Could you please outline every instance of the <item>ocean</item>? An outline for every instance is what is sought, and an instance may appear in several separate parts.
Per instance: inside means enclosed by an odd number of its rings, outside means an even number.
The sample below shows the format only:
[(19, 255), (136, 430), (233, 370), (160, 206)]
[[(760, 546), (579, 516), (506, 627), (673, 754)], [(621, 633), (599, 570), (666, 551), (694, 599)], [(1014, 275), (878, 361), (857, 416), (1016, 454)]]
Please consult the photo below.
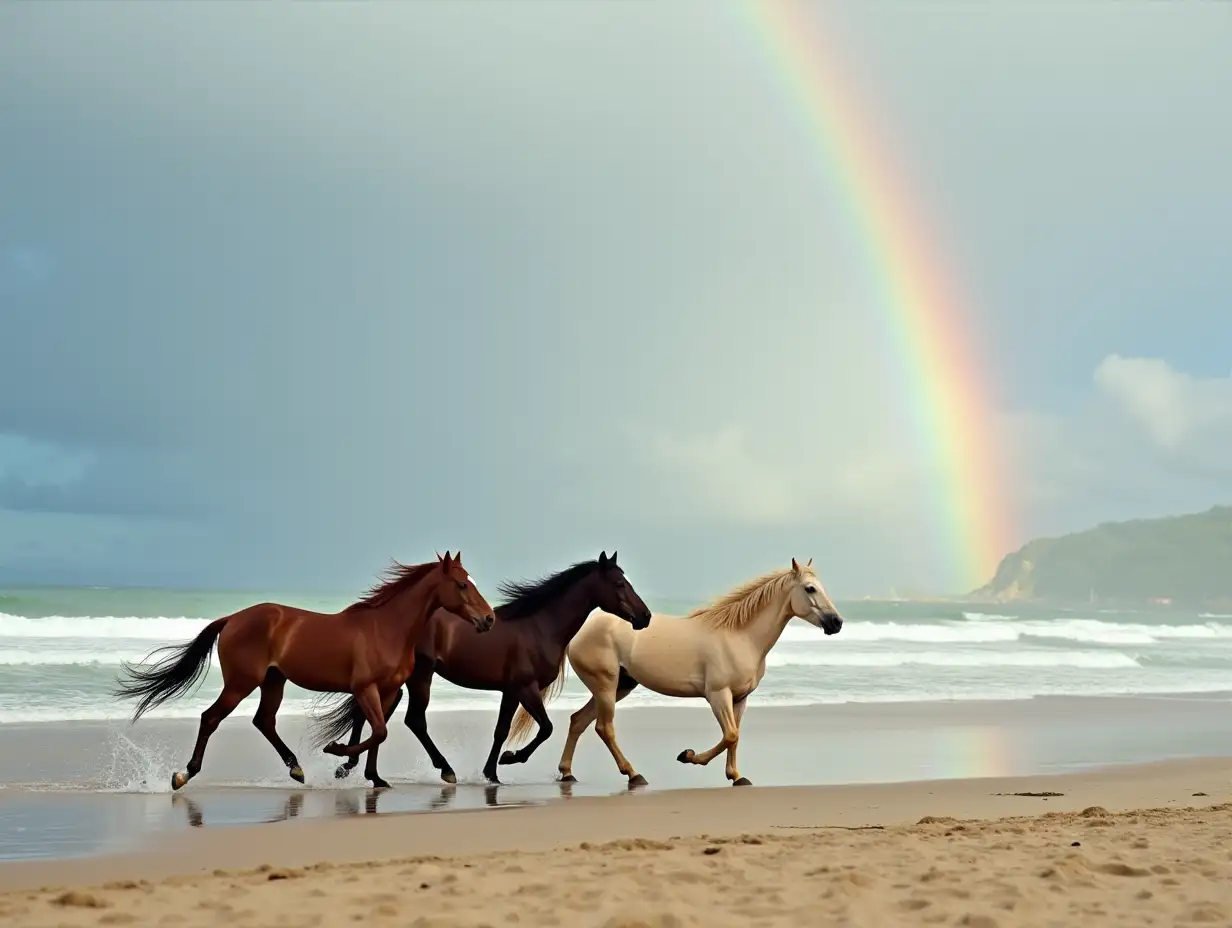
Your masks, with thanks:
[[(767, 674), (754, 699), (759, 705), (804, 706), (843, 703), (1016, 700), (1040, 696), (1116, 696), (1223, 693), (1232, 691), (1232, 615), (1173, 611), (1144, 612), (1004, 606), (992, 612), (957, 604), (859, 601), (839, 604), (846, 621), (842, 634), (828, 638), (802, 622), (793, 622), (769, 657)], [(274, 594), (98, 589), (0, 589), (0, 724), (125, 719), (132, 708), (110, 695), (122, 660), (139, 660), (154, 647), (187, 641), (212, 619), (266, 598), (331, 612), (347, 604), (348, 599)], [(497, 695), (460, 689), (438, 679), (434, 686), (430, 712), (495, 708)], [(194, 695), (152, 711), (150, 718), (194, 718), (218, 695), (220, 678), (216, 660), (203, 686)], [(317, 696), (289, 685), (280, 715), (305, 715)], [(587, 694), (572, 677), (554, 706), (563, 708), (581, 705)], [(624, 705), (681, 704), (639, 689)], [(693, 603), (667, 600), (649, 601), (655, 611), (684, 613)], [(250, 717), (258, 697), (254, 693), (236, 714)]]

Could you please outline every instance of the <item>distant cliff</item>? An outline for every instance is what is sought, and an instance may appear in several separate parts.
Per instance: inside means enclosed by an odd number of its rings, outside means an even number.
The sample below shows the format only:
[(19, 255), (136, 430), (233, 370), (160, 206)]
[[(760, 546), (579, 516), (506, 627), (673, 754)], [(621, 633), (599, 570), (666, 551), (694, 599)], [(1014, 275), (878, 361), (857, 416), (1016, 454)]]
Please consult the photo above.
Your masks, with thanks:
[(1203, 513), (1165, 518), (1103, 524), (1083, 532), (1060, 537), (1034, 540), (1002, 560), (991, 582), (970, 594), (971, 599), (990, 601), (1092, 602), (1120, 605), (1144, 605), (1170, 601), (1173, 605), (1232, 606), (1232, 506), (1216, 506)]

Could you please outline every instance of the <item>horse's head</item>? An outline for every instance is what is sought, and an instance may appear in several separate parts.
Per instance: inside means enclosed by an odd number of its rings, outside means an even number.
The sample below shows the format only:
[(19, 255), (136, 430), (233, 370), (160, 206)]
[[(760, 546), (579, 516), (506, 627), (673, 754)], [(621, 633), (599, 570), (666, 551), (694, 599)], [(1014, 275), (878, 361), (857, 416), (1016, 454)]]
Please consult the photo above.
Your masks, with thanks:
[(636, 591), (628, 581), (622, 569), (617, 564), (615, 551), (609, 559), (605, 552), (601, 552), (598, 562), (596, 593), (596, 599), (599, 609), (624, 619), (636, 630), (645, 628), (651, 620), (651, 612)]
[(822, 629), (826, 635), (836, 634), (842, 629), (843, 621), (835, 606), (827, 594), (812, 567), (812, 558), (804, 566), (800, 566), (794, 557), (791, 561), (793, 582), (790, 597), (790, 607), (792, 615)]
[(462, 565), (460, 552), (454, 557), (447, 551), (443, 558), (439, 555), (440, 568), (437, 572), (437, 597), (441, 607), (450, 612), (471, 620), (478, 631), (483, 632), (490, 630), (495, 620), (494, 611), (475, 585), (472, 579)]

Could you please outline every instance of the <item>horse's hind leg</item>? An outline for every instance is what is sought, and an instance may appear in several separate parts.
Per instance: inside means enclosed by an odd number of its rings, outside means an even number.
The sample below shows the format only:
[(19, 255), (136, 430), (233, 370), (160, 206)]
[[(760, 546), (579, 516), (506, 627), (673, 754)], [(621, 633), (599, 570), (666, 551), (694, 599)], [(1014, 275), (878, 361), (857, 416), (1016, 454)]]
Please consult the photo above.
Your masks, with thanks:
[[(636, 772), (619, 747), (615, 737), (614, 721), (615, 707), (620, 698), (619, 689), (620, 675), (616, 674), (606, 679), (600, 678), (594, 682), (599, 684), (592, 689), (595, 701), (596, 723), (596, 733), (608, 748), (621, 773), (626, 776), (630, 787), (642, 786), (646, 785), (646, 779)], [(592, 682), (586, 681), (589, 688)]]
[[(348, 742), (348, 746), (352, 747), (359, 744), (365, 720), (362, 710), (357, 702), (355, 708), (355, 720), (353, 724), (351, 735)], [(349, 758), (335, 769), (335, 778), (340, 779), (346, 778), (359, 762), (359, 756), (355, 755)], [(401, 689), (396, 692), (392, 703), (385, 716), (386, 726), (401, 700)]]
[(456, 784), (456, 774), (447, 760), (431, 739), (427, 727), (426, 712), (430, 699), (432, 682), (435, 671), (433, 665), (427, 661), (417, 662), (407, 686), (408, 704), (405, 723), (427, 752), (434, 768), (438, 770), (444, 783)]
[(576, 780), (571, 771), (573, 758), (576, 746), (581, 736), (596, 718), (595, 706), (596, 702), (593, 695), (583, 707), (571, 715), (569, 728), (558, 766), (561, 782), (575, 782)]
[[(569, 730), (558, 768), (561, 782), (577, 782), (571, 771), (573, 758), (579, 738), (597, 717), (595, 697), (591, 699), (580, 709), (571, 716)], [(617, 703), (637, 687), (638, 683), (622, 669), (618, 678), (616, 697)]]
[(276, 715), (282, 701), (286, 680), (285, 675), (276, 668), (270, 667), (261, 686), (261, 694), (258, 708), (253, 718), (253, 724), (271, 744), (290, 773), (291, 778), (303, 784), (305, 780), (303, 771), (296, 757), (279, 736), (276, 730)]
[(224, 689), (216, 701), (202, 713), (198, 734), (193, 753), (187, 765), (185, 773), (174, 773), (172, 777), (172, 789), (178, 790), (199, 773), (202, 766), (204, 753), (209, 739), (221, 723), (257, 686), (257, 682), (245, 680), (241, 683), (233, 680), (224, 682)]

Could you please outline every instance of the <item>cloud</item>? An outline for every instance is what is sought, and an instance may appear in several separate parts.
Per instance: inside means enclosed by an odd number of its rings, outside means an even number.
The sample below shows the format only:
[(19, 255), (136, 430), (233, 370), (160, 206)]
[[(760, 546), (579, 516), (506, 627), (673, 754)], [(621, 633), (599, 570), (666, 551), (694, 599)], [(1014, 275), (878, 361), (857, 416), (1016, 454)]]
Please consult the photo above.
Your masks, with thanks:
[(1006, 430), (1012, 437), (1012, 454), (1019, 463), (1020, 491), (1028, 517), (1023, 536), (1079, 530), (1102, 521), (1199, 511), (1232, 500), (1232, 377), (1201, 377), (1179, 370), (1165, 359), (1108, 354), (1094, 367), (1088, 392), (1063, 413), (1017, 412), (1006, 415)]
[(1093, 380), (1100, 392), (1142, 429), (1149, 438), (1163, 450), (1184, 456), (1186, 451), (1209, 446), (1213, 439), (1228, 449), (1227, 456), (1232, 460), (1232, 447), (1224, 443), (1232, 434), (1232, 377), (1198, 378), (1175, 370), (1163, 359), (1123, 358), (1114, 354), (1105, 358), (1096, 369)]
[[(778, 420), (769, 409), (755, 429), (732, 424), (709, 431), (660, 429), (630, 430), (636, 457), (622, 466), (638, 469), (624, 476), (625, 493), (590, 494), (592, 505), (635, 511), (639, 517), (663, 522), (698, 521), (732, 531), (785, 531), (826, 524), (870, 526), (904, 548), (909, 537), (932, 549), (917, 557), (908, 578), (922, 584), (952, 568), (940, 537), (947, 531), (937, 518), (937, 465), (900, 428), (870, 429), (847, 436), (811, 428), (809, 420)], [(993, 428), (1006, 436), (1005, 457), (1015, 471), (1006, 478), (1007, 508), (1026, 513), (1013, 542), (1021, 543), (1036, 535), (1079, 530), (1101, 521), (1203, 509), (1232, 498), (1232, 378), (1200, 378), (1176, 369), (1163, 359), (1123, 357), (1110, 353), (1093, 370), (1087, 391), (1064, 413), (1023, 410), (1002, 412)], [(570, 499), (581, 505), (582, 493)]]
[[(72, 30), (40, 4), (0, 6), (0, 105), (8, 131), (0, 163), (0, 432), (79, 459), (77, 468), (10, 450), (0, 480), (1, 531), (45, 518), (39, 569), (52, 573), (59, 531), (67, 565), (159, 583), (195, 572), (195, 584), (362, 582), (387, 558), (462, 546), (476, 572), (539, 574), (582, 553), (618, 546), (662, 593), (709, 591), (794, 554), (817, 557), (834, 592), (950, 587), (934, 460), (915, 441), (893, 331), (885, 331), (886, 270), (864, 252), (859, 196), (834, 174), (758, 43), (729, 17), (634, 4), (533, 5), (510, 12), (440, 4), (280, 7), (83, 5)], [(956, 296), (1010, 400), (1017, 492), (1033, 502), (1028, 532), (1182, 503), (1224, 485), (1218, 423), (1180, 387), (1111, 365), (1093, 389), (1091, 369), (1104, 354), (1169, 356), (1179, 370), (1198, 369), (1229, 342), (1227, 261), (1229, 173), (1220, 157), (1232, 135), (1232, 112), (1219, 94), (1232, 67), (1218, 32), (1189, 17), (1090, 12), (1057, 34), (1010, 10), (973, 20), (956, 7), (917, 15), (856, 1), (816, 15), (851, 50), (849, 82), (895, 170), (917, 181), (924, 242), (937, 245), (971, 297)], [(98, 538), (141, 536), (142, 544), (78, 546), (77, 524)], [(190, 543), (171, 529), (160, 545), (158, 519), (209, 529)], [(1142, 58), (1142, 34), (1160, 54)]]

